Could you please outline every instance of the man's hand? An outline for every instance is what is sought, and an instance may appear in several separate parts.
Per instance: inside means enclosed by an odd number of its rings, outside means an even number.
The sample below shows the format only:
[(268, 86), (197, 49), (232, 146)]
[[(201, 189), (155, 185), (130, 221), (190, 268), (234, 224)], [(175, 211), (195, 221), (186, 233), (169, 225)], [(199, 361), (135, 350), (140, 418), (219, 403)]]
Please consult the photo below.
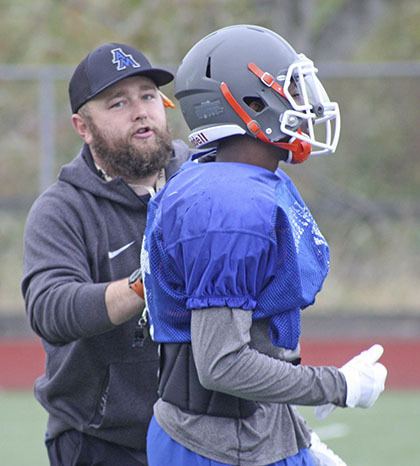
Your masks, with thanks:
[(320, 440), (319, 436), (315, 432), (311, 432), (311, 445), (309, 450), (312, 455), (313, 461), (315, 466), (346, 466), (346, 463)]
[(123, 279), (111, 282), (107, 287), (105, 293), (105, 301), (110, 321), (115, 325), (120, 325), (136, 315), (139, 315), (143, 309), (145, 304), (143, 300), (129, 286), (127, 277)]
[[(346, 406), (353, 408), (355, 407), (370, 408), (376, 401), (384, 389), (385, 380), (387, 376), (387, 370), (382, 364), (378, 362), (384, 351), (381, 345), (375, 343), (372, 347), (356, 356), (339, 369), (345, 377), (347, 386)], [(318, 419), (323, 419), (329, 415), (336, 407), (331, 404), (315, 407), (315, 414)]]

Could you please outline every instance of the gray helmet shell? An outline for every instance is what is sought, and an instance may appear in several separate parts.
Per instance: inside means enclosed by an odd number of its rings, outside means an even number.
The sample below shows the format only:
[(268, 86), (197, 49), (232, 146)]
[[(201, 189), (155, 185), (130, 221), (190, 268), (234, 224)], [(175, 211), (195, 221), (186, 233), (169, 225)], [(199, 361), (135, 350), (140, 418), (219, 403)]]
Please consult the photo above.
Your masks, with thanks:
[(236, 25), (221, 29), (205, 37), (189, 50), (175, 76), (175, 97), (179, 100), (184, 117), (191, 130), (190, 141), (201, 147), (217, 143), (220, 139), (237, 134), (246, 134), (290, 151), (288, 160), (298, 164), (311, 155), (329, 154), (335, 152), (340, 132), (340, 116), (338, 104), (330, 101), (326, 92), (316, 75), (317, 71), (312, 61), (302, 54), (298, 54), (286, 40), (272, 31), (262, 27), (250, 25)]
[[(175, 78), (175, 97), (179, 100), (184, 117), (190, 129), (195, 130), (221, 125), (237, 125), (246, 133), (254, 137), (242, 120), (226, 101), (220, 90), (220, 83), (225, 81), (234, 97), (258, 123), (271, 142), (290, 138), (280, 130), (279, 117), (288, 109), (292, 108), (287, 99), (278, 96), (255, 75), (249, 71), (248, 64), (252, 62), (275, 78), (283, 80), (290, 65), (298, 60), (298, 55), (288, 42), (272, 31), (259, 26), (245, 25), (236, 25), (221, 29), (207, 36), (197, 43), (187, 54), (180, 65)], [(246, 104), (253, 98), (261, 99), (265, 107), (258, 113)], [(295, 119), (293, 130), (299, 126), (301, 120)]]

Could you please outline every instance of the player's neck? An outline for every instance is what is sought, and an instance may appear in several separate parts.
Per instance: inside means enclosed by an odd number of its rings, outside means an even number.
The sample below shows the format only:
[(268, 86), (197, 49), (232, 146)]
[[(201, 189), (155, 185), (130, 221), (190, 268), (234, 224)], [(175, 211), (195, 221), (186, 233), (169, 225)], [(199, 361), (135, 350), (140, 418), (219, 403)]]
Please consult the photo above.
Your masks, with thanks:
[(221, 162), (234, 162), (245, 163), (262, 167), (267, 169), (273, 172), (277, 169), (279, 161), (284, 159), (286, 155), (285, 151), (248, 136), (233, 136), (221, 142), (217, 151), (216, 157), (216, 161)]

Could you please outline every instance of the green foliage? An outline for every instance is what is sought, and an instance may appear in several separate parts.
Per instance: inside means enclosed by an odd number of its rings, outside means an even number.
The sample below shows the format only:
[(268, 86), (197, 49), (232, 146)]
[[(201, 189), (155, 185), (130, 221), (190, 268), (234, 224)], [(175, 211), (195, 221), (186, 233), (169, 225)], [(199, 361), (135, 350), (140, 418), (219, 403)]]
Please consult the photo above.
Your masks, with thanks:
[(418, 78), (384, 78), (335, 80), (327, 83), (327, 88), (339, 100), (342, 118), (342, 131), (335, 162), (322, 167), (325, 176), (344, 188), (375, 200), (384, 199), (395, 203), (397, 199), (415, 200), (420, 194), (420, 158), (414, 156), (420, 146), (420, 134), (417, 130), (418, 122), (415, 116), (418, 110), (418, 101), (415, 97), (419, 92), (419, 82)]
[(0, 224), (0, 242), (1, 246), (0, 251), (0, 296), (1, 300), (0, 315), (13, 313), (23, 315), (23, 309), (24, 305), (20, 290), (20, 281), (22, 273), (22, 264), (23, 260), (22, 253), (22, 241), (25, 216), (23, 212), (19, 214), (13, 213), (2, 213)]
[[(37, 174), (39, 162), (39, 147), (36, 143), (38, 136), (38, 122), (36, 118), (36, 113), (32, 110), (37, 108), (36, 83), (6, 81), (0, 86), (1, 119), (0, 144), (1, 148), (0, 163), (0, 196), (23, 196), (33, 194), (37, 189)], [(25, 183), (18, 183), (17, 180), (25, 180)]]
[(93, 0), (88, 2), (40, 0), (33, 1), (22, 0), (13, 2), (4, 2), (1, 6), (0, 26), (3, 38), (7, 40), (8, 45), (0, 50), (0, 62), (9, 63), (75, 63), (91, 49), (102, 42), (113, 41), (129, 43), (139, 47), (155, 61), (177, 63), (194, 42), (203, 36), (203, 31), (209, 32), (217, 28), (237, 22), (239, 17), (244, 22), (252, 22), (254, 18), (251, 0), (238, 0), (205, 2), (201, 0), (147, 1), (123, 0), (117, 3), (110, 0)]
[(311, 26), (313, 31), (316, 32), (323, 29), (332, 16), (336, 14), (346, 1), (344, 0), (324, 0), (317, 3), (315, 10), (315, 15), (312, 22)]
[(376, 62), (398, 60), (403, 61), (420, 60), (420, 3), (416, 0), (405, 0), (396, 2), (389, 2), (390, 10), (385, 19), (373, 28), (369, 40), (361, 41), (359, 48), (355, 54), (355, 58), (367, 61), (375, 60)]

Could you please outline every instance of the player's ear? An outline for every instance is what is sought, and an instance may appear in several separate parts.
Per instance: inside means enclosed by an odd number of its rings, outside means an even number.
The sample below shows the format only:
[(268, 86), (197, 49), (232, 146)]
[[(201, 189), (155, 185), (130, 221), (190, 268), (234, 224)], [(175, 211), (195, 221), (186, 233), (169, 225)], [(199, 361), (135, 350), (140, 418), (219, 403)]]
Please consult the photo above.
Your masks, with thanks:
[(75, 130), (83, 140), (85, 143), (89, 145), (92, 141), (92, 134), (88, 125), (85, 117), (78, 113), (74, 113), (71, 118), (72, 125)]

